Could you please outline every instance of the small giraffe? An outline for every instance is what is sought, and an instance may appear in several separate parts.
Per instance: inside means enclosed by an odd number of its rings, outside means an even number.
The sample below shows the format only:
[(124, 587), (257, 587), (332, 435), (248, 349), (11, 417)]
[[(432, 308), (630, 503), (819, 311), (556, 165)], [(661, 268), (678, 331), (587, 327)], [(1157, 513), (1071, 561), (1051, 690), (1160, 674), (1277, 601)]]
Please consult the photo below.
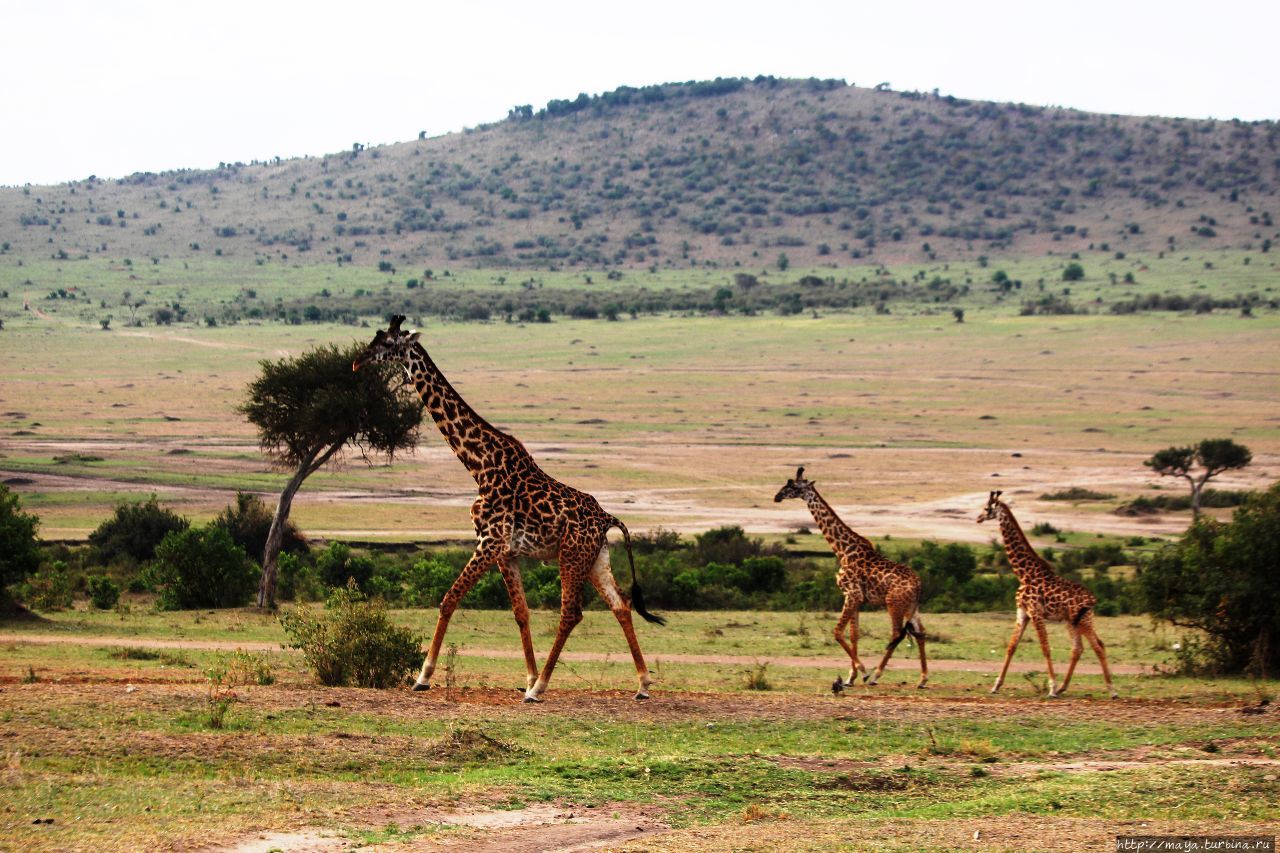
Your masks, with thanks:
[[(925, 688), (928, 678), (924, 629), (919, 613), (920, 579), (913, 569), (884, 557), (871, 542), (848, 527), (818, 493), (813, 482), (804, 479), (804, 468), (800, 467), (775, 496), (775, 503), (790, 498), (803, 498), (820, 529), (840, 562), (836, 580), (844, 596), (844, 606), (833, 633), (836, 640), (848, 653), (851, 664), (846, 686), (855, 684), (859, 670), (865, 683), (875, 685), (899, 643), (909, 635), (914, 638), (919, 650), (921, 674), (917, 688)], [(892, 622), (891, 638), (883, 657), (874, 673), (869, 674), (857, 655), (859, 612), (862, 604), (885, 605)], [(850, 639), (845, 640), (845, 626), (849, 626)]]
[[(1008, 505), (999, 499), (1003, 491), (991, 491), (986, 507), (976, 520), (980, 523), (992, 519), (998, 519), (1010, 566), (1020, 582), (1016, 595), (1017, 611), (1016, 627), (1009, 643), (1001, 671), (991, 691), (995, 693), (1000, 689), (1013, 656), (1029, 621), (1035, 626), (1048, 671), (1049, 696), (1054, 699), (1066, 691), (1082, 651), (1082, 639), (1087, 639), (1100, 661), (1107, 690), (1114, 699), (1118, 695), (1113, 687), (1103, 643), (1097, 635), (1092, 620), (1097, 598), (1083, 585), (1056, 575), (1049, 563), (1038, 555), (1027, 540)], [(1073, 644), (1068, 668), (1060, 688), (1056, 684), (1045, 621), (1063, 621)]]
[[(475, 479), (479, 494), (470, 510), (478, 541), (473, 555), (442, 600), (431, 646), (413, 690), (428, 690), (450, 618), (466, 594), (491, 566), (497, 564), (506, 585), (523, 645), (527, 674), (525, 702), (540, 702), (569, 633), (582, 619), (582, 590), (589, 579), (621, 624), (640, 679), (636, 700), (647, 699), (651, 680), (632, 625), (631, 609), (649, 621), (664, 625), (665, 619), (646, 611), (636, 579), (628, 528), (603, 510), (593, 496), (564, 485), (543, 472), (520, 442), (489, 424), (452, 387), (419, 341), (420, 333), (399, 328), (405, 317), (397, 314), (353, 363), (353, 371), (373, 361), (402, 364), (424, 404), (451, 449)], [(519, 556), (559, 561), (562, 591), (561, 616), (557, 636), (539, 675), (529, 628), (529, 614), (518, 563)], [(632, 574), (630, 601), (622, 594), (612, 573), (606, 535), (612, 526), (622, 530)]]

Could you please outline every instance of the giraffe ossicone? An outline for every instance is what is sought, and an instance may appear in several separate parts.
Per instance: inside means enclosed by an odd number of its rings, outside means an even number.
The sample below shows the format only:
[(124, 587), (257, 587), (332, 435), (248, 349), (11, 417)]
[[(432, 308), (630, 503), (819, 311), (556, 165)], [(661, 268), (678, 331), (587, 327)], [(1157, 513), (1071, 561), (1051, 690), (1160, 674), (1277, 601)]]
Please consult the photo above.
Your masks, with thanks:
[[(848, 527), (816, 490), (814, 481), (805, 480), (803, 466), (798, 468), (795, 477), (788, 480), (775, 496), (774, 502), (795, 498), (804, 500), (823, 535), (838, 559), (837, 584), (844, 595), (844, 606), (832, 634), (850, 657), (850, 672), (844, 686), (853, 686), (860, 671), (866, 684), (875, 685), (902, 639), (913, 637), (919, 650), (921, 675), (917, 687), (924, 688), (929, 680), (925, 644), (926, 636), (919, 612), (921, 581), (913, 569), (889, 559), (879, 552), (871, 542)], [(857, 654), (859, 613), (863, 604), (884, 605), (891, 619), (891, 637), (882, 659), (873, 673), (868, 673)], [(850, 638), (844, 638), (847, 626)]]
[[(402, 366), (447, 444), (476, 481), (478, 494), (470, 510), (478, 541), (472, 556), (442, 600), (432, 641), (414, 690), (428, 690), (449, 621), (467, 592), (495, 564), (503, 576), (520, 633), (526, 667), (525, 702), (539, 702), (570, 633), (581, 620), (583, 584), (590, 581), (619, 621), (633, 658), (639, 684), (636, 699), (647, 699), (652, 681), (637, 640), (631, 618), (632, 611), (659, 625), (666, 621), (646, 610), (635, 574), (629, 531), (621, 521), (604, 511), (594, 497), (564, 484), (545, 474), (518, 440), (494, 427), (473, 410), (444, 376), (420, 342), (420, 332), (401, 329), (405, 317), (396, 314), (352, 364), (354, 371), (369, 363), (391, 362)], [(557, 635), (540, 672), (537, 667), (529, 625), (529, 613), (518, 562), (519, 556), (559, 562), (562, 589), (561, 616)], [(621, 593), (610, 566), (607, 532), (616, 526), (622, 533), (632, 576), (630, 599)]]

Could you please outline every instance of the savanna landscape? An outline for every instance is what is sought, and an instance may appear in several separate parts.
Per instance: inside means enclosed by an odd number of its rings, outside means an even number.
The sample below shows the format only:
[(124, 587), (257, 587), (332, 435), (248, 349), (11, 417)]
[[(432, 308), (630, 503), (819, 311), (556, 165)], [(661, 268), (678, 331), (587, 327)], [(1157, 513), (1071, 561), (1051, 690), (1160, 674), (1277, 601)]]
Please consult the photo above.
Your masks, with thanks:
[[(1274, 623), (1280, 399), (1276, 124), (1099, 115), (846, 86), (842, 81), (759, 78), (647, 87), (514, 108), (506, 120), (460, 133), (315, 157), (0, 190), (0, 477), (11, 516), (39, 522), (31, 565), (5, 555), (12, 611), (0, 618), (0, 846), (18, 849), (639, 849), (1112, 850), (1117, 834), (1275, 834), (1280, 831)], [(406, 314), (441, 370), (476, 412), (521, 440), (548, 474), (592, 494), (631, 530), (639, 582), (667, 625), (636, 624), (655, 681), (649, 701), (635, 702), (632, 661), (615, 619), (592, 594), (541, 705), (522, 704), (521, 648), (502, 584), (491, 571), (454, 615), (431, 691), (409, 690), (443, 594), (471, 551), (474, 482), (427, 419), (414, 443), (390, 456), (353, 447), (306, 479), (288, 514), (299, 538), (282, 553), (279, 610), (251, 606), (263, 546), (241, 547), (236, 520), (267, 521), (289, 477), (242, 408), (265, 365), (367, 342), (392, 313)], [(831, 634), (842, 602), (831, 551), (803, 503), (772, 500), (800, 465), (848, 525), (921, 574), (931, 681), (918, 691), (914, 640), (899, 646), (881, 683), (832, 688), (850, 662)], [(1110, 699), (1087, 647), (1067, 693), (1055, 698), (1033, 630), (1022, 641), (1000, 694), (989, 694), (1014, 626), (1016, 580), (994, 525), (974, 523), (991, 491), (1000, 489), (1036, 548), (1065, 576), (1091, 587), (1119, 698)], [(411, 647), (384, 687), (327, 684), (298, 627), (338, 615)], [(223, 525), (245, 593), (228, 606), (185, 606), (175, 592), (179, 536)], [(1251, 453), (1213, 478), (1196, 524), (1183, 478), (1159, 475), (1153, 453), (1224, 438)], [(1197, 618), (1173, 594), (1218, 572), (1245, 589), (1252, 634), (1222, 630), (1228, 594)], [(535, 649), (544, 656), (556, 632), (560, 595), (555, 567), (524, 561)], [(137, 506), (174, 538), (124, 545), (100, 532)], [(874, 664), (892, 637), (885, 611), (869, 607), (859, 623), (863, 659)], [(1071, 648), (1061, 624), (1048, 626), (1059, 677)], [(625, 589), (627, 555), (615, 532), (611, 562)]]

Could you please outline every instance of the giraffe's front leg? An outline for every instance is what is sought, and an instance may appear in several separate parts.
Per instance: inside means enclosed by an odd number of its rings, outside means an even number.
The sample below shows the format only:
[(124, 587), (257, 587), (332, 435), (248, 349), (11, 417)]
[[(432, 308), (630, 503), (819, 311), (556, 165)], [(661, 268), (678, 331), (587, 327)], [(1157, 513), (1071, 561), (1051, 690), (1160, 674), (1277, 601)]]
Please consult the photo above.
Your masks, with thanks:
[(1017, 609), (1017, 619), (1015, 629), (1008, 645), (1003, 665), (995, 683), (990, 692), (994, 694), (999, 691), (1005, 679), (1010, 663), (1023, 635), (1028, 619), (1026, 611), (1022, 606)]
[(515, 557), (508, 553), (503, 555), (498, 563), (511, 601), (513, 614), (520, 633), (526, 667), (526, 690), (533, 687), (537, 679), (538, 672), (529, 624), (529, 611), (523, 587), (519, 566)]
[(421, 691), (430, 689), (430, 680), (435, 670), (443, 640), (450, 620), (460, 602), (495, 560), (496, 552), (493, 546), (482, 543), (477, 548), (459, 576), (441, 601), (438, 618), (430, 648), (413, 690)]
[(1056, 684), (1056, 679), (1053, 666), (1046, 624), (1042, 616), (1038, 616), (1033, 620), (1046, 664), (1048, 674), (1049, 698), (1056, 698), (1061, 694)]

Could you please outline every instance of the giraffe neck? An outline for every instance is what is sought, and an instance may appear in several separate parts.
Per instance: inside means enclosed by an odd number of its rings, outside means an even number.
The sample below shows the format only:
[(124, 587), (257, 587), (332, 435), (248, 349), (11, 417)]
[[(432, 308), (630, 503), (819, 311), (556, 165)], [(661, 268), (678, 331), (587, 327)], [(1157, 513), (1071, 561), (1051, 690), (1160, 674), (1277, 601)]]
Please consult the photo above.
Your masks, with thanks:
[(1036, 552), (1029, 542), (1009, 507), (1002, 502), (999, 505), (999, 519), (1000, 527), (1010, 565), (1015, 575), (1024, 580), (1029, 574), (1044, 573), (1047, 569), (1046, 563)]
[(420, 343), (415, 343), (405, 367), (424, 406), (455, 455), (479, 483), (483, 472), (492, 468), (498, 455), (513, 452), (526, 456), (527, 452), (518, 441), (492, 426), (467, 403), (446, 378)]
[(849, 552), (877, 553), (874, 544), (847, 526), (814, 488), (810, 488), (805, 496), (806, 503), (825, 538), (838, 556)]

